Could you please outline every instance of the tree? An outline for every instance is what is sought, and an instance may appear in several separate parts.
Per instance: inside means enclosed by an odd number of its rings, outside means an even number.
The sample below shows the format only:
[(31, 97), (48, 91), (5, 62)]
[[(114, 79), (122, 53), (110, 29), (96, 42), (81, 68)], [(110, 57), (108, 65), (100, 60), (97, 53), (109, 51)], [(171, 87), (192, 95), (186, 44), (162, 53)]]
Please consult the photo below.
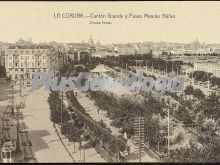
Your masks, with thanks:
[(217, 124), (215, 120), (209, 118), (209, 119), (206, 120), (203, 124), (203, 128), (208, 131), (211, 132), (215, 132), (216, 130), (216, 128)]
[(205, 116), (208, 118), (211, 118), (217, 120), (220, 118), (220, 96), (215, 94), (216, 93), (213, 93), (210, 95), (205, 99), (201, 102), (200, 103), (197, 107), (197, 111), (200, 112), (198, 111), (203, 111)]
[(171, 150), (171, 153), (170, 158), (171, 162), (200, 162), (204, 163), (209, 162), (219, 162), (220, 150), (220, 143), (214, 138), (210, 138), (203, 141), (202, 145), (195, 142), (190, 141), (190, 145), (187, 147), (181, 147), (177, 149), (173, 150)]
[(182, 106), (179, 106), (178, 110), (174, 112), (176, 113), (174, 114), (176, 118), (177, 118), (182, 121), (188, 122), (191, 121), (191, 118), (189, 114), (188, 110), (186, 106), (180, 105)]
[(194, 89), (192, 85), (190, 85), (186, 87), (184, 91), (186, 95), (193, 95), (193, 93)]
[(0, 78), (5, 78), (6, 76), (6, 71), (5, 67), (0, 65)]
[[(61, 122), (61, 116), (62, 116), (62, 120), (64, 121), (68, 121), (69, 119), (69, 115), (62, 100), (59, 97), (59, 92), (53, 91), (49, 94), (48, 101), (50, 108), (50, 117), (51, 121), (55, 123), (56, 124), (60, 124)], [(62, 111), (62, 114), (61, 113)]]
[(61, 128), (61, 132), (62, 134), (67, 136), (70, 135), (72, 127), (73, 124), (67, 121), (64, 121), (64, 122)]
[(160, 130), (159, 119), (155, 118), (145, 118), (145, 135), (147, 142), (148, 140), (150, 144), (156, 144), (159, 140), (164, 139), (164, 137), (160, 132)]
[(203, 93), (201, 89), (194, 89), (193, 94), (196, 98), (200, 99), (200, 100), (205, 98), (205, 94)]
[(159, 114), (163, 113), (162, 108), (162, 104), (163, 106), (162, 102), (159, 101), (159, 100), (152, 96), (149, 96), (149, 97), (145, 99), (143, 104), (142, 105), (143, 110), (144, 108), (145, 115)]
[(198, 125), (202, 125), (205, 121), (205, 118), (204, 113), (205, 112), (201, 111), (197, 113), (196, 116), (196, 122)]

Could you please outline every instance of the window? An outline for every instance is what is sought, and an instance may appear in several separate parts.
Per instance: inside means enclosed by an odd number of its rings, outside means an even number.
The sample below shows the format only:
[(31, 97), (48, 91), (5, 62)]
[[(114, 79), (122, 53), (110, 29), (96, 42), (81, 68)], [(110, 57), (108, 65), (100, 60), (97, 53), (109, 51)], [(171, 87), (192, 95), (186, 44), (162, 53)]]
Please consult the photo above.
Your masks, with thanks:
[(26, 50), (26, 54), (29, 54), (29, 50)]
[(32, 63), (32, 67), (34, 67), (34, 63)]
[(18, 63), (15, 63), (16, 68), (18, 65)]
[(21, 62), (21, 67), (23, 67), (23, 62)]
[(21, 54), (23, 54), (23, 50), (21, 50)]
[(38, 66), (40, 66), (40, 63), (38, 63)]
[(23, 60), (23, 56), (21, 56), (21, 60)]
[(34, 54), (34, 50), (32, 50), (32, 54)]

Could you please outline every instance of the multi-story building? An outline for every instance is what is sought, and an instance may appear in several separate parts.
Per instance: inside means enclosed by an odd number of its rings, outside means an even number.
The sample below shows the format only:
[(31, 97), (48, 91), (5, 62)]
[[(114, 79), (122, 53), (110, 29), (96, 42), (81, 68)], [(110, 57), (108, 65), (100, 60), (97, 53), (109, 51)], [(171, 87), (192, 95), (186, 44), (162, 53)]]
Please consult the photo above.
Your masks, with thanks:
[(47, 59), (48, 68), (49, 70), (53, 70), (55, 73), (65, 65), (68, 61), (68, 56), (64, 47), (59, 45), (60, 46), (56, 45), (58, 46), (49, 48), (48, 60)]
[(93, 57), (100, 57), (101, 58), (109, 56), (115, 56), (115, 52), (111, 50), (107, 49), (102, 49), (104, 50), (99, 50), (93, 53), (92, 54)]
[(213, 75), (218, 76), (219, 78), (220, 74), (220, 63), (209, 63), (211, 62), (204, 63), (200, 63), (196, 62), (195, 64), (194, 62), (194, 70), (197, 71), (203, 71), (213, 73)]
[(1, 42), (0, 43), (0, 66), (5, 66), (5, 50), (7, 49), (8, 45), (7, 43)]
[(220, 55), (220, 48), (216, 48), (214, 51), (214, 53)]
[(119, 55), (135, 55), (136, 54), (136, 50), (135, 47), (131, 44), (119, 44), (121, 45), (117, 45), (114, 49), (118, 54)]
[(136, 48), (136, 53), (141, 55), (145, 54), (149, 54), (150, 52), (150, 50), (148, 46), (147, 45), (139, 44), (134, 44), (135, 50)]
[(85, 49), (81, 48), (83, 49), (73, 50), (75, 49), (70, 49), (67, 53), (67, 55), (73, 62), (80, 63), (80, 62), (85, 63), (89, 62), (91, 58), (91, 52), (89, 50)]
[(172, 54), (170, 55), (173, 55), (180, 56), (184, 54), (184, 50), (182, 49), (174, 49), (168, 52)]
[(10, 76), (12, 80), (19, 79), (21, 78), (29, 80), (32, 79), (34, 71), (35, 72), (47, 72), (48, 68), (48, 58), (49, 50), (47, 49), (42, 49), (36, 48), (32, 49), (28, 48), (27, 49), (13, 48), (8, 48), (5, 52), (5, 63), (6, 73), (9, 78)]
[(5, 51), (1, 51), (0, 54), (0, 66), (5, 66)]
[(152, 50), (152, 57), (155, 58), (160, 58), (163, 52), (162, 50)]

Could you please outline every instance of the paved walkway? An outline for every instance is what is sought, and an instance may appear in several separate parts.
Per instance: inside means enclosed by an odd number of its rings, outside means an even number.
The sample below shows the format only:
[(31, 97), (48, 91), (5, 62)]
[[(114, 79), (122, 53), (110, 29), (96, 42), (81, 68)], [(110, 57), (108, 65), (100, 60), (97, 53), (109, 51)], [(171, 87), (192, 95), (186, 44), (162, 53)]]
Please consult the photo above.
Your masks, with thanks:
[(32, 148), (34, 155), (38, 162), (70, 162), (74, 162), (68, 154), (60, 140), (50, 120), (50, 113), (49, 106), (47, 102), (49, 92), (44, 90), (44, 88), (40, 88), (35, 91), (30, 93), (28, 97), (26, 99), (26, 106), (23, 110), (24, 118), (24, 122), (26, 126), (26, 127), (29, 131), (29, 135), (30, 139), (32, 142)]
[[(74, 142), (69, 142), (69, 141), (65, 136), (61, 134), (60, 126), (56, 125), (57, 131), (58, 129), (59, 134), (61, 137), (63, 142), (68, 150), (74, 158), (75, 161), (78, 162), (84, 162), (84, 158), (85, 158), (85, 162), (89, 163), (93, 163), (97, 162), (97, 163), (101, 162), (105, 162), (107, 161), (103, 159), (99, 153), (97, 153), (97, 151), (93, 148), (87, 148), (83, 150), (84, 149), (79, 150), (79, 144), (77, 141), (75, 144), (75, 150), (74, 147)], [(83, 141), (82, 144), (83, 145), (84, 145)]]
[[(77, 98), (79, 102), (84, 108), (86, 111), (92, 118), (93, 119), (97, 121), (103, 120), (104, 123), (108, 125), (108, 128), (109, 126), (111, 130), (113, 135), (121, 135), (120, 130), (120, 128), (116, 128), (116, 127), (110, 125), (111, 121), (109, 117), (107, 117), (107, 112), (103, 110), (100, 110), (98, 115), (98, 108), (94, 103), (94, 101), (90, 100), (86, 93), (81, 92), (77, 91), (78, 95), (77, 94)], [(130, 150), (131, 154), (130, 159), (129, 158), (128, 162), (137, 162), (139, 161), (137, 152), (136, 152), (134, 144), (133, 146), (133, 141), (130, 139), (128, 139), (128, 146), (130, 146)], [(157, 160), (151, 157), (148, 154), (144, 153), (146, 154), (142, 155), (142, 162), (157, 162)]]
[(96, 121), (98, 121), (103, 120), (103, 121), (111, 130), (113, 135), (121, 135), (120, 130), (120, 128), (116, 128), (116, 127), (110, 125), (111, 121), (107, 116), (107, 112), (103, 110), (100, 109), (99, 113), (98, 115), (98, 111), (99, 107), (94, 104), (94, 101), (90, 100), (86, 95), (88, 94), (81, 92), (78, 91), (77, 94), (78, 92), (77, 98), (79, 102), (84, 108), (89, 115)]

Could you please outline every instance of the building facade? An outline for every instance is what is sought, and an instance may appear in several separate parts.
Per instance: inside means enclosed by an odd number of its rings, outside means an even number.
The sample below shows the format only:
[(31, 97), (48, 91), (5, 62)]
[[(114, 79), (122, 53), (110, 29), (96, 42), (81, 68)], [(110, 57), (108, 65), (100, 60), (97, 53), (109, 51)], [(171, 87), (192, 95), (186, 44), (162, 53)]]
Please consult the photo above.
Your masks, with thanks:
[(67, 52), (67, 56), (75, 63), (88, 63), (91, 59), (91, 54), (89, 50), (85, 49), (77, 50), (72, 50), (74, 49), (70, 50)]
[(163, 51), (161, 50), (152, 50), (152, 57), (155, 58), (160, 58), (161, 54), (162, 56)]
[(5, 66), (5, 51), (1, 51), (0, 54), (0, 66)]
[(140, 54), (149, 54), (151, 50), (146, 46), (142, 45), (138, 45), (137, 48), (137, 53)]
[(20, 79), (25, 79), (29, 80), (33, 78), (33, 73), (36, 72), (47, 72), (48, 70), (48, 58), (49, 50), (47, 49), (26, 49), (14, 48), (10, 49), (10, 48), (5, 51), (5, 63), (6, 73), (7, 77), (11, 77), (12, 80)]
[(5, 50), (7, 49), (8, 45), (7, 43), (1, 42), (0, 43), (0, 64), (1, 66), (5, 66)]
[(136, 51), (135, 46), (134, 46), (130, 44), (122, 44), (117, 46), (113, 49), (119, 54), (117, 55), (135, 55), (136, 53)]

